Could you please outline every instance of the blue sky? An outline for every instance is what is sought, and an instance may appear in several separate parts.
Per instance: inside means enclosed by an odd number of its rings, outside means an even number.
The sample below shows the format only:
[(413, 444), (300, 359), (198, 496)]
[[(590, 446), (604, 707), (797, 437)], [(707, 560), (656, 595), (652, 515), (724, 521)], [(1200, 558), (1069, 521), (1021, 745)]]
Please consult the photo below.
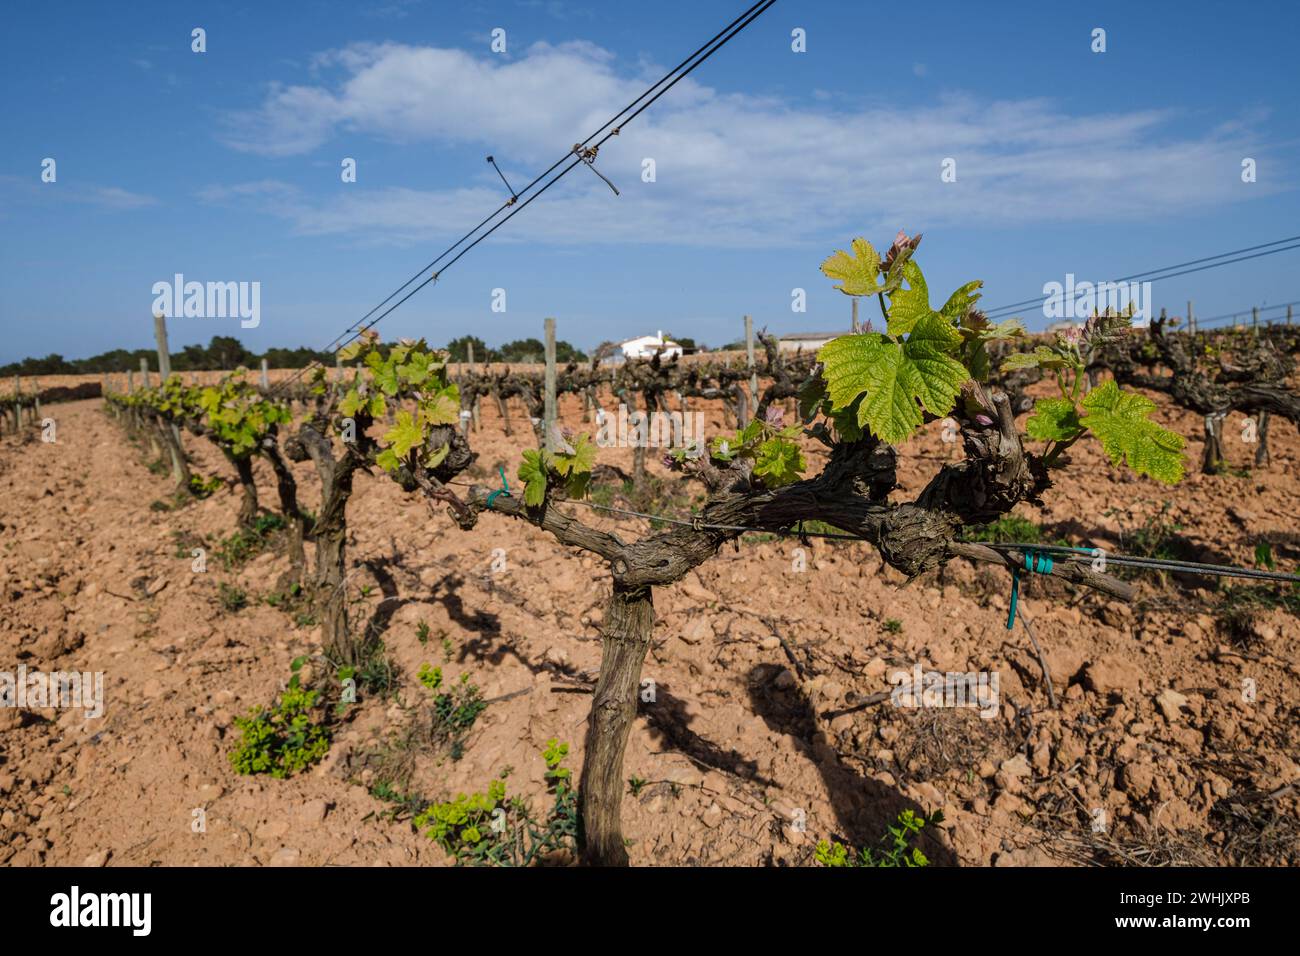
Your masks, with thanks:
[[(621, 197), (579, 168), (382, 323), (385, 338), (424, 335), (436, 344), (469, 332), (493, 343), (540, 334), (543, 316), (557, 316), (560, 336), (582, 346), (662, 329), (717, 345), (740, 336), (744, 313), (776, 332), (844, 327), (850, 306), (816, 267), (857, 234), (886, 246), (899, 228), (926, 234), (917, 257), (937, 298), (971, 277), (986, 280), (986, 306), (1025, 300), (1068, 273), (1095, 281), (1300, 233), (1300, 82), (1300, 5), (1292, 3), (1039, 3), (890, 5), (782, 0), (603, 149), (597, 166), (621, 188)], [(69, 358), (151, 343), (152, 285), (182, 272), (188, 280), (261, 282), (261, 325), (241, 330), (237, 319), (173, 318), (173, 346), (236, 334), (250, 347), (324, 345), (504, 199), (504, 188), (483, 157), (493, 153), (517, 189), (747, 6), (741, 0), (678, 2), (307, 0), (299, 3), (88, 2), (10, 5), (0, 46), (4, 84), (0, 136), (0, 362), (57, 351)], [(1299, 250), (1157, 284), (1154, 299), (1179, 314), (1190, 297), (1202, 315), (1300, 298)], [(1257, 160), (1258, 181), (1241, 182), (1241, 158)], [(342, 158), (357, 160), (357, 183), (341, 182)], [(1106, 53), (1090, 52), (1092, 28), (1106, 29)], [(206, 29), (207, 53), (191, 52), (192, 28)], [(57, 160), (57, 182), (40, 182), (43, 158)], [(807, 289), (807, 312), (790, 311), (793, 288)], [(506, 53), (489, 51), (492, 29), (506, 30)], [(940, 163), (956, 159), (957, 182), (940, 182)], [(807, 53), (791, 51), (792, 29), (806, 30)], [(656, 182), (641, 182), (643, 158), (655, 159)], [(506, 289), (506, 312), (491, 311), (495, 288)]]

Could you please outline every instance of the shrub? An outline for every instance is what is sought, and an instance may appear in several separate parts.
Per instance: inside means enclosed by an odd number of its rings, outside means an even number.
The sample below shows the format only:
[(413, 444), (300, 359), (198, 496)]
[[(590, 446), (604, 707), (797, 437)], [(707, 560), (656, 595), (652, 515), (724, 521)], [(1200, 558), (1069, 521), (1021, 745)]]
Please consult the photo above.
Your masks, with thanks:
[(294, 674), (274, 709), (252, 708), (247, 717), (234, 719), (236, 726), (241, 732), (240, 745), (228, 756), (236, 772), (247, 775), (266, 773), (277, 779), (287, 778), (317, 762), (329, 751), (329, 730), (313, 720), (312, 713), (317, 704), (318, 692), (301, 687), (298, 671), (304, 661), (300, 658), (294, 662)]

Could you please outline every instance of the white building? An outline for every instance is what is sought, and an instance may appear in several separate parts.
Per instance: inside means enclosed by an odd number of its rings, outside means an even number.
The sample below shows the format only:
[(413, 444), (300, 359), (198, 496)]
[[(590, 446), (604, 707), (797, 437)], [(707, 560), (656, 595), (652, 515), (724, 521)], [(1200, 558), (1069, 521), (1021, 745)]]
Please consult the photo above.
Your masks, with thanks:
[(799, 332), (782, 335), (778, 342), (779, 352), (790, 353), (802, 351), (807, 352), (815, 352), (833, 339), (849, 334), (846, 330), (831, 332)]
[(675, 342), (665, 338), (662, 331), (657, 331), (656, 336), (644, 336), (626, 341), (620, 344), (623, 360), (640, 359), (649, 359), (658, 354), (665, 358), (673, 358), (683, 355), (682, 346)]

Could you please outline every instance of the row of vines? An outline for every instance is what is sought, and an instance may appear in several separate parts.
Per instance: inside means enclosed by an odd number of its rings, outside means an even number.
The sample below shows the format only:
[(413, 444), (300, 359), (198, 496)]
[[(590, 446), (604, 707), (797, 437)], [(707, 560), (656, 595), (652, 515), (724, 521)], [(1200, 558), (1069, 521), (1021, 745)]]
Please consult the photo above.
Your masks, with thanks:
[[(591, 865), (627, 864), (621, 817), (624, 752), (637, 707), (642, 668), (655, 631), (654, 596), (749, 531), (789, 534), (816, 523), (865, 540), (910, 580), (957, 558), (1000, 565), (1024, 559), (967, 540), (967, 529), (998, 520), (1022, 502), (1041, 502), (1078, 442), (1098, 441), (1113, 465), (1167, 484), (1183, 478), (1185, 439), (1153, 421), (1154, 403), (1137, 389), (1157, 391), (1204, 416), (1210, 437), (1230, 411), (1257, 416), (1265, 457), (1269, 417), (1300, 425), (1300, 397), (1288, 384), (1300, 338), (1291, 328), (1189, 335), (1160, 320), (1145, 331), (1132, 330), (1127, 315), (1097, 315), (1064, 335), (1029, 337), (1016, 319), (992, 324), (979, 308), (981, 282), (972, 281), (933, 302), (915, 255), (920, 239), (901, 234), (882, 254), (862, 238), (825, 260), (821, 269), (840, 291), (880, 310), (879, 329), (844, 334), (814, 353), (784, 354), (774, 338), (761, 333), (763, 389), (751, 394), (745, 362), (685, 363), (658, 359), (613, 367), (571, 364), (557, 374), (556, 392), (582, 397), (584, 424), (572, 431), (545, 419), (545, 379), (538, 373), (470, 368), (452, 376), (445, 354), (418, 340), (386, 345), (369, 333), (341, 350), (342, 373), (320, 369), (295, 387), (262, 389), (236, 374), (213, 386), (187, 385), (176, 375), (152, 387), (107, 394), (108, 410), (170, 462), (178, 493), (202, 492), (203, 480), (189, 473), (181, 436), (210, 440), (228, 460), (241, 490), (237, 524), (250, 528), (264, 509), (253, 476), (253, 461), (262, 458), (275, 474), (278, 517), (287, 531), (289, 569), (277, 589), (301, 595), (320, 625), (331, 674), (349, 675), (371, 656), (373, 635), (350, 622), (346, 597), (348, 506), (358, 471), (386, 477), (426, 501), (449, 535), (483, 521), (526, 523), (605, 563), (613, 581), (602, 623), (602, 653), (576, 787), (569, 783), (558, 741), (545, 757), (557, 801), (552, 830), (534, 832), (536, 847), (549, 847), (568, 834)], [(595, 433), (603, 394), (644, 414), (686, 413), (689, 399), (722, 400), (735, 430), (695, 447), (676, 447), (666, 462), (674, 474), (703, 488), (704, 500), (688, 520), (630, 541), (588, 522), (569, 505), (585, 500), (599, 465)], [(509, 430), (508, 401), (522, 402), (530, 425), (508, 490), (467, 481), (478, 407), (493, 401)], [(919, 494), (898, 495), (898, 448), (925, 423), (949, 418), (963, 454), (937, 467)], [(1120, 601), (1131, 599), (1132, 585), (1080, 563), (1059, 562), (1049, 575)], [(500, 795), (424, 813), (421, 826), (464, 829), (492, 812)], [(281, 701), (283, 723), (293, 726), (309, 708), (347, 703), (338, 686), (310, 699), (294, 680), (295, 698)], [(291, 463), (309, 460), (321, 485), (320, 508), (312, 515), (301, 509)], [(805, 452), (811, 442), (824, 448), (825, 465), (812, 475)], [(1203, 469), (1223, 468), (1223, 453), (1207, 440)], [(631, 483), (645, 481), (645, 450), (637, 447)], [(1029, 398), (1026, 390), (1046, 380), (1054, 387), (1049, 397)], [(438, 693), (441, 674), (421, 676)], [(1015, 416), (1029, 410), (1022, 433)]]

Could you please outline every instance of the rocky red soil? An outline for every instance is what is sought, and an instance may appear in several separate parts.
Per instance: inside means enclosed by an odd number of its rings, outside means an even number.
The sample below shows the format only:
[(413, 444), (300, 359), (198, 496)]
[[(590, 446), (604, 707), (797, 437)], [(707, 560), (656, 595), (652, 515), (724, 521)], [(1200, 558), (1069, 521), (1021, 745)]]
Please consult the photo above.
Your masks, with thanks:
[[(1300, 747), (1300, 623), (1282, 608), (1262, 606), (1228, 614), (1216, 581), (1141, 574), (1132, 606), (1041, 580), (1027, 580), (1021, 598), (1049, 667), (1056, 709), (1025, 629), (1005, 629), (1010, 581), (1005, 569), (957, 562), (908, 586), (865, 544), (752, 537), (656, 595), (657, 639), (645, 667), (656, 697), (642, 704), (627, 752), (624, 828), (633, 865), (810, 864), (819, 838), (874, 844), (900, 808), (945, 813), (919, 844), (935, 865), (1172, 864), (1296, 864)], [(98, 720), (74, 709), (0, 708), (0, 863), (105, 865), (448, 865), (447, 855), (370, 792), (381, 757), (405, 760), (410, 792), (432, 800), (480, 789), (508, 769), (507, 788), (545, 803), (540, 749), (551, 736), (569, 741), (578, 767), (609, 575), (599, 564), (518, 521), (487, 515), (467, 534), (383, 477), (361, 475), (349, 510), (352, 618), (378, 627), (400, 680), (393, 696), (365, 696), (320, 765), (284, 781), (234, 774), (235, 717), (277, 698), (296, 658), (319, 650), (319, 632), (302, 613), (265, 603), (288, 561), (274, 548), (229, 571), (212, 556), (234, 528), (236, 489), (170, 510), (170, 485), (95, 400), (51, 407), (58, 443), (6, 434), (0, 447), (0, 669), (103, 671), (106, 705)], [(1116, 472), (1094, 444), (1077, 446), (1042, 512), (1022, 511), (1049, 535), (1126, 553), (1162, 537), (1190, 558), (1254, 567), (1257, 545), (1267, 540), (1280, 568), (1296, 568), (1300, 439), (1278, 422), (1268, 468), (1250, 469), (1252, 446), (1232, 444), (1233, 474), (1190, 477), (1174, 489)], [(424, 661), (470, 677), (490, 700), (457, 761), (440, 748), (401, 748), (425, 692), (415, 676)], [(874, 697), (917, 663), (927, 670), (998, 673), (1002, 701), (989, 720), (970, 708), (902, 708)], [(473, 439), (478, 480), (489, 483), (502, 463), (513, 478), (526, 421), (508, 438), (488, 404)], [(934, 426), (903, 448), (903, 492), (917, 490), (948, 452)], [(1162, 423), (1188, 437), (1188, 467), (1200, 460), (1200, 420), (1158, 401)], [(185, 436), (197, 472), (232, 478), (234, 473), (210, 444)], [(629, 536), (648, 532), (644, 522), (584, 510), (584, 518)], [(294, 466), (305, 506), (315, 508), (319, 488), (310, 464)], [(264, 506), (276, 501), (270, 469), (256, 471)], [(249, 606), (227, 611), (221, 587), (244, 591)], [(614, 449), (599, 459), (629, 470), (631, 452)], [(191, 547), (207, 549), (208, 571), (192, 573)], [(576, 427), (581, 413), (571, 400), (563, 410)], [(711, 408), (708, 435), (722, 426)]]

